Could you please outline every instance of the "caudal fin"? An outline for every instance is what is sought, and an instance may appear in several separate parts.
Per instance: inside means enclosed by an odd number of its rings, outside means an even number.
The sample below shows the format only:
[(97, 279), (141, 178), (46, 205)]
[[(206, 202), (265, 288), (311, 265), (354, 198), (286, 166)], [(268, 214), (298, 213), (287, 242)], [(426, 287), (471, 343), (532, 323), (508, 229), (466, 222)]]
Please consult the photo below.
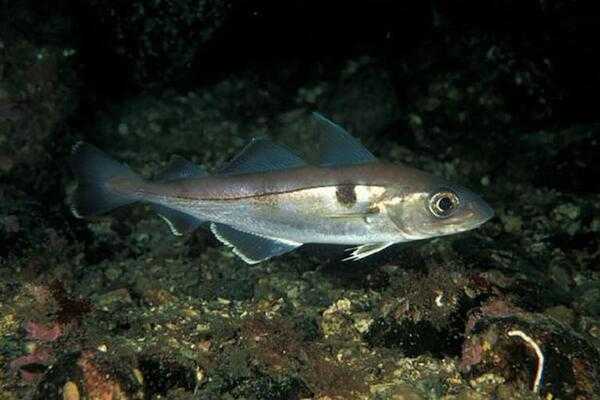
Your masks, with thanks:
[(78, 186), (72, 196), (70, 203), (73, 215), (78, 218), (100, 215), (118, 207), (133, 203), (139, 199), (134, 193), (126, 194), (121, 191), (117, 192), (109, 185), (109, 181), (114, 178), (129, 178), (133, 180), (142, 180), (128, 166), (112, 159), (106, 154), (92, 145), (79, 141), (73, 148), (70, 163), (73, 171), (78, 181)]

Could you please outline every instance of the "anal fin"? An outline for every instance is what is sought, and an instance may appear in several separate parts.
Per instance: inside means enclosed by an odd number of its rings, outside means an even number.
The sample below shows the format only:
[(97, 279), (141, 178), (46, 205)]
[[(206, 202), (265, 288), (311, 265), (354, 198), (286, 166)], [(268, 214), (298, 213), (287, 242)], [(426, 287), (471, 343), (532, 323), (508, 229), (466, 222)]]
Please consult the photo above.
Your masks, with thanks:
[(152, 207), (159, 217), (165, 221), (174, 235), (181, 236), (192, 232), (206, 222), (192, 215), (160, 205), (154, 204)]
[(393, 241), (389, 243), (372, 243), (361, 245), (353, 248), (347, 249), (352, 251), (350, 256), (343, 259), (343, 261), (354, 261), (362, 259), (378, 252), (394, 244)]
[(232, 248), (233, 252), (248, 264), (255, 264), (268, 259), (291, 251), (301, 246), (302, 243), (276, 238), (266, 237), (240, 231), (224, 224), (212, 223), (211, 230), (219, 241)]

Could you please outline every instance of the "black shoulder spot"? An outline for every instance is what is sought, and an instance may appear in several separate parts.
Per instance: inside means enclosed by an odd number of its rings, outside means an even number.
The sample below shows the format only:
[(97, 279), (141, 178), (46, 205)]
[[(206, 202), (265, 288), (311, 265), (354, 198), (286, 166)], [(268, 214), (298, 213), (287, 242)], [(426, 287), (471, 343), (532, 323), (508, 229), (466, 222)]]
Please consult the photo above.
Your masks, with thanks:
[(342, 184), (337, 187), (336, 192), (336, 196), (338, 203), (344, 206), (349, 208), (355, 205), (357, 199), (355, 190), (355, 186), (351, 184)]

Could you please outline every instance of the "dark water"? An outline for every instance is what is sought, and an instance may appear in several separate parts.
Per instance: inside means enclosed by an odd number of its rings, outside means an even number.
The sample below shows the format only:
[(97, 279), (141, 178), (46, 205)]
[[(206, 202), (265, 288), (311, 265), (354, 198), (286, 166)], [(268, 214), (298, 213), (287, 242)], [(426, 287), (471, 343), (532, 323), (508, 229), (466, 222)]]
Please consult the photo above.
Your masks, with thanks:
[[(600, 15), (592, 2), (550, 1), (367, 2), (265, 1), (65, 1), (0, 3), (0, 398), (235, 399), (434, 399), (599, 398), (600, 354), (600, 187), (598, 93), (600, 86), (599, 40)], [(73, 218), (66, 201), (75, 184), (67, 163), (70, 149), (78, 139), (93, 143), (148, 177), (154, 175), (177, 153), (212, 170), (236, 154), (251, 137), (267, 135), (310, 156), (314, 146), (306, 121), (314, 109), (339, 122), (383, 160), (405, 163), (458, 182), (481, 194), (495, 209), (496, 217), (474, 232), (394, 246), (359, 263), (342, 262), (344, 248), (312, 245), (256, 266), (246, 266), (202, 228), (187, 238), (173, 237), (161, 221), (143, 206), (132, 206), (91, 222)]]

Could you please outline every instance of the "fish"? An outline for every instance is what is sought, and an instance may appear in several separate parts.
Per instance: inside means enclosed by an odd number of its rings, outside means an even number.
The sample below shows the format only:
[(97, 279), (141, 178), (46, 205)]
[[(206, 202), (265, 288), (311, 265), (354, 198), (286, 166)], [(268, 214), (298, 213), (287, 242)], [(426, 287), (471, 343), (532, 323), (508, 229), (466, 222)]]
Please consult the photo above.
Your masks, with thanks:
[(340, 126), (315, 111), (311, 116), (318, 132), (315, 140), (318, 150), (318, 162), (308, 163), (288, 148), (265, 137), (254, 138), (226, 165), (211, 174), (203, 167), (175, 155), (165, 170), (152, 179), (144, 179), (127, 166), (90, 144), (78, 142), (73, 148), (70, 164), (78, 183), (69, 203), (74, 217), (83, 218), (99, 216), (119, 207), (135, 203), (147, 203), (164, 220), (174, 235), (185, 235), (201, 227), (207, 227), (218, 240), (227, 246), (246, 263), (255, 264), (292, 251), (307, 243), (350, 245), (348, 257), (343, 260), (360, 260), (398, 243), (449, 235), (475, 229), (493, 217), (494, 211), (480, 196), (461, 186), (429, 173), (401, 164), (395, 164), (379, 160), (356, 139)]

